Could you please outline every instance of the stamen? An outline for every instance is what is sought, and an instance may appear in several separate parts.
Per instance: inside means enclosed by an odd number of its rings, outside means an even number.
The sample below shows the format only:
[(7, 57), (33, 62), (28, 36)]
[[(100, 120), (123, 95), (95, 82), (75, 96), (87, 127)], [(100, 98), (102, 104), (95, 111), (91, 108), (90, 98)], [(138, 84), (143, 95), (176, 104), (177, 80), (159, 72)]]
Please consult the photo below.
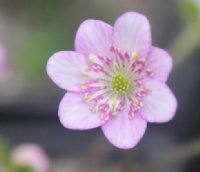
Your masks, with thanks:
[(139, 53), (133, 52), (132, 55), (133, 62), (134, 62), (138, 60), (139, 60), (140, 56), (139, 57)]
[(112, 116), (117, 115), (127, 107), (128, 109), (128, 118), (132, 120), (139, 109), (143, 108), (143, 101), (144, 97), (148, 95), (151, 90), (143, 86), (143, 81), (148, 77), (152, 77), (154, 74), (153, 70), (147, 68), (147, 58), (141, 58), (139, 53), (135, 52), (131, 53), (127, 52), (122, 53), (119, 48), (111, 45), (110, 50), (114, 56), (109, 57), (103, 56), (98, 56), (91, 54), (88, 57), (88, 68), (82, 71), (82, 74), (87, 77), (88, 81), (80, 85), (84, 92), (84, 101), (89, 104), (90, 109), (94, 114), (98, 114), (103, 121), (109, 120)]
[(89, 74), (87, 69), (85, 69), (81, 71), (81, 74), (85, 77), (89, 77)]
[(147, 75), (151, 77), (155, 76), (154, 75), (154, 73), (152, 69), (147, 69), (146, 72)]

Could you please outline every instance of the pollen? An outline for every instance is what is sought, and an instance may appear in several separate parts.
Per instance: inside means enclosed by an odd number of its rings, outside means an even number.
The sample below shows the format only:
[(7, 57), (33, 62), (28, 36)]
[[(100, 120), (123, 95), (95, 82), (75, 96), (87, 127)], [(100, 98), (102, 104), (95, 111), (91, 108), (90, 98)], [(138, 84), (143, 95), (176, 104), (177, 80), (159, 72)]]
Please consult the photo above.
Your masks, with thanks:
[(113, 77), (112, 80), (112, 89), (118, 93), (124, 93), (128, 90), (129, 86), (129, 81), (122, 75), (117, 75)]

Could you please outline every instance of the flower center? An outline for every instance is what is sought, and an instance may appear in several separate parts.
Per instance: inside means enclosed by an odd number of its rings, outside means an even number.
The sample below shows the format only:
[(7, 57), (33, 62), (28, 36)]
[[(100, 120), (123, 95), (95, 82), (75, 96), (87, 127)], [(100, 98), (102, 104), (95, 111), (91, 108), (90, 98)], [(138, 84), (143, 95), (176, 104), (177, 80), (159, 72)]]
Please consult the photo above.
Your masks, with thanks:
[(124, 93), (128, 90), (129, 86), (129, 82), (123, 75), (119, 74), (120, 75), (117, 75), (113, 77), (112, 78), (112, 89), (118, 93)]
[(143, 99), (148, 95), (150, 90), (143, 85), (143, 80), (147, 78), (152, 77), (154, 73), (153, 70), (148, 68), (146, 58), (141, 58), (138, 53), (131, 53), (133, 54), (125, 53), (121, 53), (116, 47), (111, 47), (111, 51), (114, 57), (107, 57), (90, 54), (88, 58), (88, 68), (84, 69), (82, 72), (83, 75), (89, 79), (80, 85), (84, 92), (84, 101), (89, 104), (90, 111), (94, 113), (98, 113), (103, 121), (107, 121), (111, 116), (116, 115), (120, 112), (124, 110), (128, 111), (128, 116), (130, 120), (135, 116), (136, 112), (140, 110), (143, 106)]

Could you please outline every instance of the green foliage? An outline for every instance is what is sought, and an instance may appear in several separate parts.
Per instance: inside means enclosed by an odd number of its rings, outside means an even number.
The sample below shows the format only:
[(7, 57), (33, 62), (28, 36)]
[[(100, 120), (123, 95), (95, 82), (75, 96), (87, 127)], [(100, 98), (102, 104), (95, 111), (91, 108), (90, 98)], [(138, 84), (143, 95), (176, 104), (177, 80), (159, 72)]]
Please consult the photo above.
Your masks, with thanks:
[(185, 19), (189, 22), (199, 22), (200, 18), (200, 8), (197, 3), (194, 2), (189, 0), (182, 0), (181, 2), (180, 0), (179, 7), (180, 11)]
[(9, 164), (9, 157), (10, 159), (9, 151), (8, 147), (6, 143), (3, 139), (0, 139), (0, 162), (2, 162), (4, 164)]
[(26, 166), (18, 166), (20, 167), (15, 167), (12, 172), (34, 172), (30, 167)]
[(30, 168), (32, 167), (26, 166), (20, 166), (13, 164), (13, 162), (11, 161), (9, 148), (7, 143), (2, 139), (0, 137), (0, 165), (8, 172), (35, 172)]
[(76, 1), (72, 0), (42, 0), (44, 1), (38, 0), (31, 1), (23, 0), (19, 0), (16, 2), (12, 2), (18, 7), (14, 10), (24, 11), (24, 14), (26, 14), (28, 19), (26, 22), (21, 24), (25, 26), (25, 33), (22, 37), (21, 44), (17, 46), (18, 49), (13, 54), (16, 60), (15, 63), (16, 67), (28, 77), (36, 77), (40, 76), (42, 78), (46, 73), (46, 65), (47, 61), (52, 54), (58, 51), (62, 50), (73, 49), (73, 45), (74, 33), (71, 32), (72, 28), (70, 26), (66, 26), (65, 19), (66, 18), (60, 19), (66, 9)]
[(66, 31), (62, 31), (57, 28), (56, 27), (51, 25), (52, 26), (45, 26), (35, 27), (32, 31), (32, 32), (24, 43), (23, 48), (19, 51), (17, 55), (20, 60), (20, 66), (22, 66), (24, 72), (25, 70), (27, 74), (32, 76), (36, 75), (40, 75), (45, 74), (46, 64), (50, 56), (54, 53), (58, 51), (63, 50), (72, 49), (73, 47), (73, 38), (71, 33), (66, 33)]

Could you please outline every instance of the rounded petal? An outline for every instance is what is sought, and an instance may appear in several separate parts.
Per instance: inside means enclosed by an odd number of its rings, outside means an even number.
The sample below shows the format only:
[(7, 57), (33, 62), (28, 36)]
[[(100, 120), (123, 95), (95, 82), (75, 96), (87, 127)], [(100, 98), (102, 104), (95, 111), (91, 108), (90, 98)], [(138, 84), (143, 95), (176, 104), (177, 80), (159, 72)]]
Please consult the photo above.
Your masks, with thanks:
[(157, 81), (152, 81), (147, 83), (146, 82), (146, 87), (151, 90), (150, 91), (149, 95), (144, 99), (143, 103), (143, 107), (141, 113), (142, 116), (149, 122), (155, 122), (159, 123), (166, 122), (170, 120), (174, 117), (177, 107), (177, 101), (175, 97), (171, 91), (168, 86), (163, 83), (161, 83)]
[(0, 42), (0, 65), (3, 64), (5, 64), (6, 58), (5, 48)]
[(81, 93), (70, 93), (70, 92), (66, 94), (62, 100), (59, 106), (59, 117), (61, 122), (64, 127), (71, 129), (78, 129), (83, 130), (88, 129), (95, 128), (101, 125), (102, 124), (102, 120), (100, 119), (99, 115), (90, 111), (89, 108), (88, 104), (85, 103), (83, 99), (83, 94)]
[(75, 40), (75, 50), (79, 52), (86, 55), (92, 54), (99, 55), (110, 56), (110, 49), (112, 32), (112, 26), (102, 21), (96, 20), (85, 20), (80, 26), (77, 32)]
[(80, 91), (80, 85), (85, 79), (81, 73), (81, 72), (87, 65), (86, 61), (84, 56), (78, 53), (71, 51), (62, 51), (56, 53), (51, 57), (50, 58), (47, 64), (47, 72), (50, 78), (60, 87), (66, 90), (73, 91)]
[(172, 68), (172, 58), (165, 50), (155, 47), (153, 47), (151, 53), (150, 52), (148, 59), (147, 57), (148, 63), (148, 64), (147, 68), (152, 69), (154, 73), (153, 78), (154, 79), (162, 82), (166, 82), (168, 78), (170, 72)]
[(0, 80), (4, 81), (4, 79), (6, 79), (10, 76), (11, 72), (11, 70), (6, 58), (6, 51), (4, 46), (0, 43)]
[(115, 146), (119, 148), (125, 149), (129, 149), (134, 147), (140, 140), (143, 136), (145, 132), (147, 126), (147, 122), (139, 115), (134, 115), (136, 116), (132, 119), (129, 119), (127, 114), (129, 114), (126, 111), (125, 113), (121, 113), (113, 117), (106, 123), (102, 126), (102, 130), (105, 135), (110, 142)]
[(132, 12), (127, 12), (121, 16), (117, 19), (114, 25), (114, 31), (113, 36), (114, 44), (123, 52), (127, 52), (131, 53), (136, 52), (142, 55), (146, 55), (146, 54), (151, 46), (151, 36), (150, 25), (148, 19), (143, 15), (138, 13)]

